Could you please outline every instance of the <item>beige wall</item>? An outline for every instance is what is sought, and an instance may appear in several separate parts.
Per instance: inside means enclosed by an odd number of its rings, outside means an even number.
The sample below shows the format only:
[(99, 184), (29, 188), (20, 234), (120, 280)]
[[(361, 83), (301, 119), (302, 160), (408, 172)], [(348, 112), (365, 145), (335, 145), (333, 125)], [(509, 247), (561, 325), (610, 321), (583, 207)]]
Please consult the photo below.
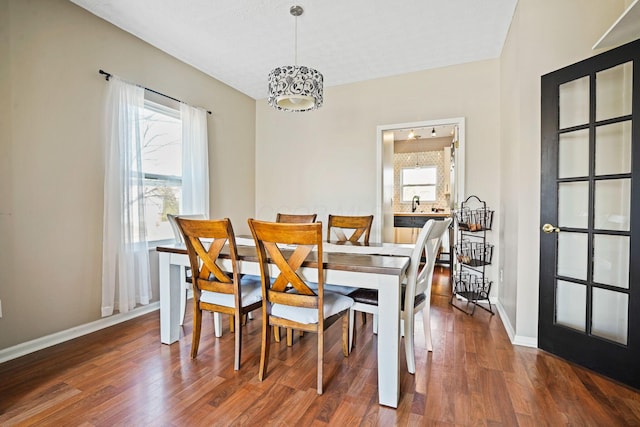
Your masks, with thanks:
[[(105, 90), (108, 84), (97, 72), (101, 67), (124, 78), (213, 111), (208, 121), (211, 182), (211, 216), (229, 216), (241, 232), (248, 232), (246, 220), (254, 211), (255, 101), (111, 25), (66, 0), (0, 0), (0, 177), (0, 296), (4, 316), (0, 320), (0, 349), (100, 319), (103, 185), (102, 119)], [(157, 300), (157, 282), (154, 295)]]
[(504, 269), (504, 279), (499, 296), (507, 317), (504, 321), (510, 325), (516, 342), (537, 339), (540, 213), (540, 79), (542, 75), (597, 54), (592, 47), (625, 9), (625, 1), (619, 0), (519, 0), (514, 18), (501, 57), (501, 104), (500, 113), (502, 118), (500, 151), (502, 157), (500, 195), (503, 214), (500, 241), (501, 250), (500, 267)]
[[(9, 61), (4, 59), (9, 57), (9, 6), (7, 1), (0, 0), (0, 299), (8, 295), (9, 289), (8, 273), (11, 261), (8, 255), (13, 245), (13, 234), (10, 229), (11, 224), (10, 209), (12, 197), (11, 150), (11, 128), (10, 87), (6, 82), (10, 79), (9, 70), (10, 72)], [(2, 331), (3, 319), (0, 319), (0, 331)]]
[[(256, 101), (256, 216), (265, 219), (274, 218), (277, 211), (304, 212), (316, 212), (320, 221), (326, 222), (327, 214), (368, 214), (376, 212), (377, 194), (376, 126), (383, 125), (459, 117), (466, 117), (466, 192), (484, 198), (492, 208), (499, 205), (499, 61), (495, 59), (328, 88), (326, 88), (323, 108), (307, 113), (284, 113), (268, 106), (265, 100)], [(380, 229), (380, 218), (375, 218), (373, 228)]]

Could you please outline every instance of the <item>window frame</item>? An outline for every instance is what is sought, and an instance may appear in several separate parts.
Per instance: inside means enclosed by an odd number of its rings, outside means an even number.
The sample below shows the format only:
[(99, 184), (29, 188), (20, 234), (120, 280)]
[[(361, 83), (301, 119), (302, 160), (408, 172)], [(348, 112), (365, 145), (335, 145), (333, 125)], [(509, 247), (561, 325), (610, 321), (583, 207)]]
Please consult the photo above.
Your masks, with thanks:
[[(183, 175), (173, 175), (154, 173), (145, 171), (143, 160), (143, 176), (145, 192), (144, 198), (147, 199), (146, 190), (153, 185), (160, 187), (164, 185), (169, 186), (180, 187), (180, 195), (182, 195)], [(177, 120), (182, 124), (181, 114), (179, 109), (159, 102), (155, 99), (150, 99), (145, 96), (143, 108), (145, 112), (148, 111), (166, 116), (173, 119)], [(150, 228), (145, 219), (147, 242), (162, 242), (174, 239), (173, 230), (169, 236), (158, 239), (154, 239), (150, 238)], [(179, 201), (176, 214), (180, 214), (180, 203)], [(181, 134), (179, 144), (183, 143)], [(147, 204), (147, 200), (145, 200), (145, 207)]]

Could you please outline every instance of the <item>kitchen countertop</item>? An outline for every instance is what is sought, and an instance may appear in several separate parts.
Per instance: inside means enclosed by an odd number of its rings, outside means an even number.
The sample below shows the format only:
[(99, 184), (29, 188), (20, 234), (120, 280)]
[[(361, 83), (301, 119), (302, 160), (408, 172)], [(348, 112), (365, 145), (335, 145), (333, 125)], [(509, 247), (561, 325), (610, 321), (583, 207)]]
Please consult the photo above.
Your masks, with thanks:
[(450, 212), (449, 211), (437, 212), (421, 212), (417, 211), (412, 213), (410, 212), (394, 212), (394, 216), (399, 216), (412, 217), (416, 216), (425, 217), (446, 217), (450, 216)]

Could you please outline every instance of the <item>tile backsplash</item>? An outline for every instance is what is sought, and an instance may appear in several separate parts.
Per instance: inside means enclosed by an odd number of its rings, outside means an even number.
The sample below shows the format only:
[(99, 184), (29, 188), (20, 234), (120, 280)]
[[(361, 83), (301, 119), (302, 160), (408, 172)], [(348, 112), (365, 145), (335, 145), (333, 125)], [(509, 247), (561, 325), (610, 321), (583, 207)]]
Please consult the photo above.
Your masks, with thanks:
[(421, 201), (417, 211), (422, 212), (430, 212), (432, 207), (445, 208), (449, 208), (449, 195), (444, 193), (444, 151), (425, 151), (427, 152), (394, 153), (394, 212), (411, 212), (411, 202), (401, 202), (401, 168), (413, 167), (436, 166), (437, 171), (436, 201)]

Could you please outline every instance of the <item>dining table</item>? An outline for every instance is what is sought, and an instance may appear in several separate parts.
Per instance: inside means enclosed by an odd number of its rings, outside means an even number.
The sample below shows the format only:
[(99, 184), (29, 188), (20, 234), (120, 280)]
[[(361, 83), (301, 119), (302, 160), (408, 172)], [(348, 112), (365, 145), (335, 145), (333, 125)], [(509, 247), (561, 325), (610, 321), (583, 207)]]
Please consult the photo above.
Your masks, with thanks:
[[(410, 262), (411, 245), (384, 243), (367, 245), (332, 242), (323, 242), (323, 258), (325, 283), (349, 287), (375, 289), (379, 294), (379, 306), (377, 340), (377, 360), (379, 404), (397, 409), (400, 395), (400, 333), (401, 287)], [(179, 340), (181, 330), (179, 308), (181, 295), (180, 276), (180, 267), (190, 266), (185, 244), (168, 244), (156, 247), (159, 258), (160, 335), (162, 344), (172, 344)], [(260, 269), (256, 248), (252, 237), (236, 237), (238, 265), (241, 274), (260, 275)], [(312, 256), (301, 266), (300, 275), (311, 281), (317, 280), (317, 260)], [(220, 256), (221, 267), (232, 270), (227, 247)], [(278, 273), (275, 266), (270, 265), (272, 276)]]

